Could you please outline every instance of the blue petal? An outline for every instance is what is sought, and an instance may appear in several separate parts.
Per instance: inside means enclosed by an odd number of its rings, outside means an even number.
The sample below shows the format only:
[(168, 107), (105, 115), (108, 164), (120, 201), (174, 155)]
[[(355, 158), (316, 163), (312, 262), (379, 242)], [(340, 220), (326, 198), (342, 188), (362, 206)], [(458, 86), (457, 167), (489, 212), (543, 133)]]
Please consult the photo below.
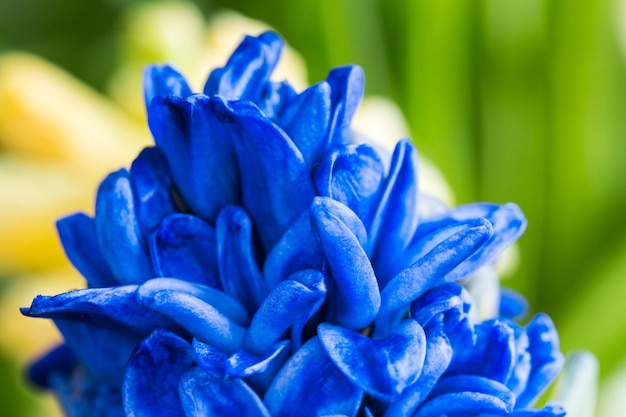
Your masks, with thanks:
[(193, 356), (190, 344), (182, 339), (170, 333), (157, 329), (146, 339), (139, 346), (137, 350), (129, 360), (127, 370), (124, 377), (123, 396), (125, 415), (138, 417), (149, 416), (183, 416), (184, 412), (179, 398), (178, 389), (180, 378), (193, 364)]
[(331, 106), (331, 90), (329, 84), (324, 81), (308, 88), (294, 99), (279, 118), (278, 124), (292, 140), (301, 153), (309, 170), (310, 170), (320, 162), (326, 150), (326, 138), (329, 127)]
[(263, 89), (278, 62), (282, 48), (283, 42), (277, 34), (270, 32), (266, 32), (257, 37), (246, 36), (242, 42), (233, 53), (224, 67), (213, 70), (204, 87), (204, 93), (210, 96), (219, 95), (228, 100), (241, 99), (259, 102)]
[(177, 213), (170, 215), (163, 220), (157, 230), (150, 237), (149, 243), (151, 256), (156, 275), (160, 277), (174, 277), (186, 281), (200, 283), (216, 288), (221, 288), (218, 267), (216, 234), (215, 229), (199, 218), (188, 214)]
[(453, 310), (464, 312), (469, 309), (470, 305), (469, 296), (461, 285), (454, 283), (445, 283), (428, 291), (414, 302), (411, 305), (411, 317), (415, 319), (420, 325), (425, 326), (431, 319), (437, 315)]
[(279, 366), (283, 364), (285, 359), (289, 356), (290, 352), (289, 345), (290, 341), (282, 341), (266, 350), (262, 355), (255, 355), (245, 350), (241, 350), (234, 353), (225, 360), (223, 364), (225, 375), (232, 378), (243, 378), (262, 373), (273, 367), (275, 371), (279, 368), (274, 366), (277, 361)]
[(467, 223), (467, 228), (452, 235), (434, 248), (417, 262), (393, 278), (383, 290), (381, 294), (381, 308), (376, 323), (376, 334), (382, 336), (393, 327), (395, 323), (399, 322), (406, 313), (410, 304), (432, 287), (439, 285), (447, 280), (447, 274), (455, 268), (462, 262), (478, 250), (491, 235), (492, 231), (490, 224), (486, 220), (478, 219)]
[(375, 318), (379, 310), (381, 301), (377, 281), (368, 257), (357, 236), (360, 232), (354, 233), (350, 228), (335, 212), (333, 205), (323, 204), (313, 204), (311, 208), (311, 222), (325, 254), (332, 273), (332, 278), (329, 289), (328, 321), (350, 329), (359, 329), (368, 326)]
[(172, 182), (166, 160), (158, 148), (145, 148), (133, 162), (130, 171), (130, 177), (134, 192), (136, 204), (136, 211), (142, 232), (146, 237), (159, 224), (164, 217), (175, 211), (174, 203), (170, 195), (170, 191), (172, 187)]
[(301, 270), (308, 269), (322, 270), (324, 262), (324, 256), (322, 248), (312, 232), (310, 218), (309, 210), (305, 210), (291, 225), (272, 249), (266, 258), (263, 268), (263, 272), (267, 287), (271, 290), (293, 273)]
[(42, 317), (54, 319), (62, 319), (75, 320), (83, 323), (113, 328), (124, 327), (145, 336), (156, 326), (172, 328), (172, 322), (161, 315), (151, 311), (136, 302), (137, 285), (108, 288), (95, 288), (76, 290), (54, 296), (38, 296), (34, 299), (30, 308), (21, 310), (23, 314), (30, 317)]
[(512, 290), (505, 288), (501, 288), (501, 295), (499, 307), (499, 315), (502, 317), (518, 320), (523, 319), (526, 315), (529, 308), (527, 300), (520, 294)]
[[(254, 316), (245, 338), (245, 348), (258, 355), (263, 354), (280, 339), (287, 329), (296, 323), (302, 322), (302, 326), (313, 314), (320, 307), (326, 296), (326, 287), (323, 276), (319, 271), (307, 270), (295, 274), (289, 279), (281, 283), (273, 290), (269, 294)], [(301, 343), (298, 336), (297, 347)]]
[(417, 154), (408, 140), (404, 139), (397, 143), (392, 157), (390, 171), (383, 188), (377, 211), (372, 220), (370, 228), (372, 259), (381, 287), (384, 288), (389, 280), (409, 264), (402, 264), (401, 256), (405, 256), (405, 250), (416, 230), (418, 225), (418, 211)]
[(357, 66), (346, 66), (334, 68), (328, 75), (326, 81), (331, 86), (331, 125), (328, 136), (326, 149), (331, 150), (339, 145), (349, 143), (351, 135), (350, 126), (353, 117), (363, 97), (364, 85), (364, 77), (363, 70)]
[(529, 340), (529, 352), (531, 356), (531, 369), (528, 381), (524, 392), (518, 396), (516, 407), (522, 408), (528, 405), (532, 405), (537, 398), (557, 376), (564, 362), (564, 358), (559, 349), (558, 335), (550, 318), (544, 314), (537, 314), (526, 327)]
[(128, 171), (123, 169), (109, 175), (101, 184), (97, 193), (95, 223), (101, 251), (116, 278), (123, 284), (136, 284), (141, 283), (153, 276), (153, 272), (146, 245), (140, 227)]
[(392, 403), (388, 407), (384, 415), (386, 417), (399, 417), (412, 416), (415, 411), (429, 395), (432, 389), (446, 370), (452, 360), (453, 352), (452, 348), (448, 339), (443, 331), (443, 324), (434, 320), (425, 328), (426, 340), (426, 354), (423, 367), (420, 375), (416, 382), (404, 390), (400, 396)]
[[(528, 409), (526, 410), (517, 410), (510, 414), (511, 417), (564, 417), (568, 414), (566, 409), (560, 404), (556, 402), (550, 402), (541, 409), (533, 410)], [(488, 416), (479, 416), (482, 417), (490, 417)]]
[(141, 298), (147, 299), (154, 296), (159, 292), (164, 291), (168, 291), (184, 293), (195, 297), (213, 306), (223, 314), (235, 323), (244, 327), (248, 326), (250, 322), (250, 317), (244, 306), (236, 299), (212, 287), (196, 283), (170, 278), (156, 278), (148, 281), (139, 287), (138, 293)]
[(71, 262), (75, 267), (85, 278), (90, 287), (106, 287), (119, 285), (100, 249), (94, 219), (83, 213), (77, 213), (57, 220), (56, 224), (59, 236), (63, 246), (64, 251)]
[(270, 82), (266, 83), (261, 93), (260, 101), (255, 102), (263, 113), (270, 119), (275, 120), (289, 108), (298, 95), (290, 84), (286, 81), (282, 81), (280, 82)]
[(230, 380), (223, 380), (212, 376), (200, 368), (194, 367), (182, 375), (178, 389), (178, 394), (184, 410), (184, 415), (188, 417), (225, 417), (238, 416), (261, 417), (271, 417), (265, 406), (253, 390), (240, 379)]
[(225, 126), (229, 135), (233, 138), (238, 158), (242, 184), (243, 204), (253, 221), (265, 250), (269, 251), (289, 226), (309, 205), (315, 193), (308, 169), (302, 155), (290, 138), (276, 125), (266, 118), (255, 105), (249, 102), (235, 101), (229, 103), (229, 108), (224, 107), (221, 117), (226, 121)]
[(512, 412), (515, 401), (515, 397), (504, 385), (486, 378), (475, 376), (458, 376), (441, 379), (431, 393), (432, 398), (422, 405), (414, 416), (419, 417), (426, 417), (443, 415), (468, 414), (473, 415), (485, 413), (506, 414)]
[(339, 414), (349, 416), (355, 416), (360, 406), (363, 394), (361, 390), (352, 384), (330, 360), (321, 345), (318, 338), (314, 337), (300, 348), (281, 369), (264, 397), (264, 402), (273, 417), (303, 416), (302, 417)]
[(224, 350), (233, 351), (242, 348), (245, 329), (233, 321), (217, 308), (197, 297), (186, 293), (166, 289), (162, 290), (139, 292), (138, 301), (147, 307), (168, 317), (177, 323), (194, 337), (203, 342), (207, 343)]
[[(475, 203), (458, 207), (444, 214), (441, 220), (432, 219), (432, 225), (441, 222), (464, 221), (475, 218), (485, 218), (492, 224), (493, 234), (481, 250), (472, 255), (460, 265), (453, 273), (449, 280), (457, 280), (465, 277), (474, 272), (482, 266), (494, 260), (502, 251), (516, 240), (525, 230), (527, 222), (518, 206), (511, 203), (500, 205), (484, 203)], [(423, 232), (419, 228), (414, 239), (419, 239)], [(428, 230), (431, 226), (424, 224), (424, 230)]]
[(450, 375), (468, 374), (482, 376), (501, 383), (505, 383), (513, 371), (514, 362), (516, 357), (514, 330), (506, 323), (498, 320), (490, 320), (475, 326), (476, 341), (473, 348), (455, 351), (454, 359), (449, 371)]
[(322, 323), (318, 328), (318, 333), (321, 344), (337, 367), (357, 386), (369, 394), (384, 401), (391, 401), (417, 380), (422, 370), (426, 352), (426, 337), (422, 328), (415, 320), (409, 318), (384, 339), (371, 339), (358, 333)]
[(185, 98), (193, 93), (192, 92), (185, 79), (179, 72), (169, 65), (149, 65), (144, 69), (143, 80), (144, 96), (146, 107), (148, 109), (153, 98), (158, 96), (163, 97), (169, 97), (171, 96)]
[(166, 157), (174, 183), (181, 199), (191, 212), (213, 224), (220, 209), (229, 204), (238, 204), (240, 197), (239, 177), (234, 146), (228, 132), (224, 130), (222, 117), (217, 114), (217, 109), (224, 105), (219, 97), (210, 98), (203, 95), (193, 95), (183, 99), (170, 98), (166, 99), (158, 97), (153, 100), (148, 110), (148, 122), (156, 144)]
[(369, 224), (373, 215), (374, 206), (377, 202), (384, 174), (383, 164), (373, 148), (367, 145), (348, 145), (336, 149), (326, 157), (316, 171), (314, 179), (319, 195), (326, 196), (343, 203), (355, 212), (365, 225)]
[(194, 357), (199, 366), (211, 375), (217, 378), (225, 378), (226, 376), (224, 364), (232, 354), (209, 344), (204, 343), (194, 338), (192, 344), (194, 352)]
[(220, 213), (217, 220), (217, 247), (219, 274), (224, 292), (241, 301), (251, 314), (256, 310), (268, 293), (265, 283), (258, 267), (252, 243), (252, 225), (245, 211), (238, 207), (230, 206), (223, 209)]
[(52, 388), (50, 379), (55, 377), (53, 374), (61, 374), (69, 377), (69, 376), (78, 363), (78, 359), (70, 347), (65, 343), (54, 348), (28, 366), (28, 377), (30, 381), (42, 388)]

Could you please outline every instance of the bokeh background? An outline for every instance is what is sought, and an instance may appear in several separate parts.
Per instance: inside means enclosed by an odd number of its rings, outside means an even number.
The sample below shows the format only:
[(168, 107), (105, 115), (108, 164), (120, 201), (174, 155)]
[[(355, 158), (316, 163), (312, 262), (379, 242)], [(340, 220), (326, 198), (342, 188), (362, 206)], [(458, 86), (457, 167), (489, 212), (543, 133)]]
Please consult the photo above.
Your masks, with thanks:
[(0, 388), (0, 404), (6, 416), (53, 416), (53, 402), (34, 393), (23, 381), (22, 366), (56, 337), (49, 323), (37, 323), (21, 318), (17, 309), (38, 293), (57, 293), (83, 284), (67, 264), (55, 240), (54, 221), (60, 215), (80, 209), (90, 211), (97, 182), (106, 172), (127, 164), (149, 139), (141, 108), (140, 71), (146, 62), (169, 60), (201, 81), (221, 48), (229, 49), (247, 27), (258, 33), (263, 27), (224, 12), (225, 8), (264, 22), (282, 34), (305, 63), (293, 62), (297, 76), (313, 83), (324, 78), (330, 67), (351, 63), (362, 65), (366, 75), (366, 94), (388, 97), (403, 111), (414, 143), (445, 175), (455, 195), (455, 205), (473, 201), (518, 202), (530, 223), (519, 243), (519, 265), (502, 283), (525, 294), (534, 311), (550, 313), (560, 331), (563, 351), (585, 348), (595, 353), (601, 362), (602, 393), (600, 415), (611, 415), (626, 390), (626, 171), (626, 0), (267, 0), (221, 0), (170, 3), (121, 0), (0, 0)]

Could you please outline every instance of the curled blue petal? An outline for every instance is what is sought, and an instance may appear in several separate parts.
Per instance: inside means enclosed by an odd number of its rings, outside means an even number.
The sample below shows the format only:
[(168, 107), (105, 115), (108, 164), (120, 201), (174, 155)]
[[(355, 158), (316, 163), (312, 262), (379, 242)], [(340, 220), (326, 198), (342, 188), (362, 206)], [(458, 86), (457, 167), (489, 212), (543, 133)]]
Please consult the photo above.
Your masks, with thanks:
[(172, 186), (172, 181), (165, 157), (158, 148), (150, 147), (152, 148), (145, 148), (133, 162), (130, 171), (130, 177), (135, 197), (136, 209), (138, 220), (142, 231), (145, 237), (156, 228), (163, 218), (175, 211), (175, 205), (170, 194)]
[(405, 388), (411, 385), (418, 379), (423, 367), (426, 351), (426, 337), (423, 329), (414, 319), (407, 319), (385, 339), (371, 339), (359, 333), (322, 323), (318, 328), (319, 340), (333, 362), (352, 383), (371, 395), (384, 401), (390, 401), (402, 393)]
[(149, 257), (146, 243), (139, 224), (134, 198), (128, 171), (123, 169), (109, 175), (100, 185), (97, 195), (95, 224), (101, 251), (117, 280), (123, 284), (136, 284), (141, 283), (153, 276), (153, 271)]
[(521, 408), (533, 404), (537, 398), (549, 385), (557, 376), (564, 362), (564, 358), (559, 349), (559, 344), (558, 335), (551, 319), (546, 314), (537, 314), (526, 327), (529, 343), (528, 352), (529, 350), (531, 361), (531, 369), (525, 389), (518, 397), (517, 402), (517, 407)]
[(278, 62), (283, 44), (279, 36), (272, 32), (266, 32), (257, 37), (246, 36), (241, 43), (233, 53), (225, 66), (212, 71), (204, 87), (204, 93), (210, 96), (219, 95), (228, 100), (241, 99), (256, 102), (260, 100), (265, 85), (269, 80), (270, 76)]
[(350, 329), (359, 329), (368, 326), (375, 318), (379, 310), (381, 301), (377, 281), (368, 257), (357, 236), (333, 211), (331, 205), (315, 204), (311, 206), (311, 222), (325, 254), (332, 273), (332, 279), (329, 285), (328, 321)]
[(196, 338), (201, 341), (227, 351), (234, 351), (242, 347), (245, 334), (245, 329), (234, 322), (221, 311), (196, 296), (177, 291), (167, 290), (158, 290), (138, 293), (138, 301), (147, 307), (171, 319)]
[(292, 103), (288, 106), (280, 116), (278, 123), (292, 140), (301, 153), (309, 170), (320, 163), (326, 150), (326, 136), (329, 128), (331, 112), (331, 90), (329, 84), (324, 81), (308, 88), (294, 99)]
[(148, 123), (156, 144), (165, 156), (180, 199), (192, 212), (210, 223), (214, 222), (220, 209), (229, 204), (237, 204), (240, 200), (239, 176), (234, 148), (231, 138), (224, 129), (222, 116), (216, 111), (224, 105), (220, 97), (209, 97), (198, 94), (184, 98), (165, 98), (158, 97), (153, 100), (148, 111)]
[(76, 269), (84, 276), (90, 287), (103, 287), (114, 286), (119, 284), (101, 251), (100, 248), (94, 219), (83, 213), (77, 213), (57, 220), (56, 225), (63, 248), (67, 256)]
[(225, 374), (232, 378), (243, 378), (262, 373), (266, 371), (278, 360), (280, 367), (290, 352), (289, 345), (290, 341), (282, 341), (266, 350), (262, 355), (256, 355), (251, 353), (246, 350), (241, 350), (234, 353), (227, 358), (223, 364)]
[(295, 352), (279, 372), (264, 396), (264, 402), (273, 417), (287, 417), (296, 415), (304, 417), (308, 417), (338, 414), (354, 417), (360, 407), (363, 395), (362, 390), (352, 384), (331, 361), (322, 347), (318, 338), (314, 337)]
[(235, 323), (244, 327), (248, 326), (250, 322), (250, 317), (244, 306), (236, 299), (212, 287), (197, 283), (190, 282), (172, 278), (156, 278), (148, 281), (140, 286), (138, 290), (138, 295), (143, 299), (147, 299), (154, 296), (159, 292), (164, 291), (169, 291), (187, 294), (195, 297), (213, 306)]
[(136, 351), (130, 359), (124, 378), (123, 391), (123, 402), (126, 415), (139, 417), (148, 416), (183, 416), (184, 412), (178, 394), (178, 388), (182, 375), (193, 365), (193, 356), (190, 344), (172, 333), (157, 329), (139, 345)]
[(500, 415), (511, 413), (515, 402), (515, 397), (504, 385), (486, 378), (475, 376), (458, 376), (441, 379), (431, 393), (431, 398), (418, 409), (414, 416), (419, 417), (426, 417), (443, 415), (468, 414), (475, 415), (491, 413)]
[(265, 250), (269, 251), (289, 226), (309, 205), (315, 193), (308, 169), (301, 153), (289, 137), (276, 125), (264, 116), (254, 104), (246, 101), (234, 101), (222, 109), (220, 116), (226, 121), (225, 126), (235, 145), (241, 174), (243, 204), (253, 221)]
[(338, 148), (327, 156), (316, 170), (314, 180), (319, 195), (326, 196), (343, 203), (356, 213), (365, 225), (369, 225), (373, 214), (374, 206), (378, 201), (379, 193), (381, 189), (384, 172), (384, 167), (379, 157), (374, 149), (367, 145), (347, 145)]
[(403, 264), (401, 257), (406, 257), (405, 250), (416, 230), (418, 225), (418, 211), (417, 154), (413, 147), (407, 139), (397, 142), (391, 161), (390, 171), (383, 187), (377, 211), (373, 217), (370, 228), (371, 243), (370, 243), (372, 262), (375, 268), (381, 288), (384, 288), (389, 280), (409, 264)]
[(452, 310), (456, 310), (464, 312), (470, 308), (470, 301), (467, 293), (461, 285), (454, 283), (445, 283), (428, 291), (411, 304), (411, 317), (415, 319), (420, 325), (425, 326), (434, 317), (439, 314)]
[(147, 109), (154, 97), (178, 97), (185, 98), (193, 93), (192, 92), (185, 79), (176, 69), (169, 65), (150, 65), (145, 68), (143, 75), (143, 80), (144, 98)]
[(506, 323), (499, 320), (488, 320), (475, 327), (476, 340), (473, 348), (456, 351), (454, 359), (449, 371), (450, 375), (468, 374), (482, 376), (501, 383), (505, 383), (512, 373), (516, 357), (514, 330)]
[(254, 353), (261, 355), (277, 342), (289, 327), (296, 323), (308, 320), (321, 305), (326, 295), (326, 286), (324, 282), (324, 277), (320, 272), (312, 270), (306, 270), (295, 274), (291, 278), (281, 283), (273, 290), (269, 294), (253, 317), (245, 338), (245, 348)]
[(211, 375), (217, 378), (225, 378), (226, 376), (224, 364), (232, 354), (232, 353), (200, 341), (194, 338), (192, 344), (195, 359), (199, 366)]
[(447, 278), (447, 274), (455, 268), (468, 257), (478, 250), (491, 235), (492, 231), (490, 224), (484, 220), (478, 219), (467, 223), (467, 228), (456, 233), (445, 240), (414, 264), (393, 278), (381, 292), (381, 308), (376, 321), (375, 334), (382, 336), (407, 313), (409, 305), (429, 289), (443, 283)]
[(218, 216), (216, 228), (217, 250), (219, 274), (224, 292), (241, 301), (251, 314), (256, 310), (268, 293), (267, 287), (258, 267), (252, 241), (252, 225), (246, 212), (238, 207), (230, 206), (223, 209)]
[(426, 352), (423, 367), (418, 379), (411, 385), (405, 389), (399, 397), (389, 405), (384, 415), (386, 417), (399, 417), (412, 416), (415, 411), (426, 399), (437, 382), (447, 369), (452, 359), (453, 351), (449, 341), (443, 330), (443, 323), (433, 320), (424, 328), (426, 336)]
[(327, 138), (326, 150), (331, 150), (339, 145), (349, 143), (350, 137), (350, 125), (353, 117), (363, 97), (364, 85), (364, 77), (363, 70), (357, 66), (345, 66), (343, 67), (338, 67), (330, 71), (326, 81), (331, 86), (331, 124)]
[(193, 367), (182, 375), (178, 389), (178, 394), (186, 417), (204, 417), (208, 416), (217, 417), (245, 416), (254, 417), (271, 417), (269, 413), (260, 399), (253, 390), (240, 379), (226, 380), (216, 378), (198, 367)]
[(216, 234), (215, 229), (199, 218), (188, 214), (176, 213), (165, 218), (149, 239), (149, 246), (153, 265), (156, 275), (160, 277), (173, 277), (186, 281), (200, 283), (216, 288), (221, 288), (218, 266)]

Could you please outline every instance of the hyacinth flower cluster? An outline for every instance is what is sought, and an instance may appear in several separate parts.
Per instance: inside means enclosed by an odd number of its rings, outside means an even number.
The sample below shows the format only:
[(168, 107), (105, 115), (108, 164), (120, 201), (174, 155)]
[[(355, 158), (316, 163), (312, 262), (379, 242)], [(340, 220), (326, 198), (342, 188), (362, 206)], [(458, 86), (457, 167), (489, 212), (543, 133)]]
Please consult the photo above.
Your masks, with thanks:
[(211, 71), (202, 93), (193, 93), (183, 76), (168, 65), (148, 67), (144, 79), (148, 121), (156, 146), (144, 149), (129, 167), (110, 174), (98, 188), (94, 217), (80, 212), (58, 220), (57, 227), (66, 255), (87, 281), (87, 288), (52, 296), (37, 296), (23, 315), (53, 319), (65, 342), (35, 362), (28, 372), (34, 383), (54, 391), (68, 416), (491, 416), (542, 417), (566, 415), (562, 406), (554, 402), (533, 410), (533, 403), (558, 374), (563, 362), (554, 325), (546, 315), (538, 314), (522, 326), (514, 320), (524, 307), (519, 297), (503, 291), (497, 316), (480, 322), (470, 313), (477, 307), (460, 281), (487, 266), (521, 235), (527, 223), (517, 205), (477, 203), (449, 209), (432, 208), (418, 190), (416, 151), (407, 139), (399, 141), (387, 165), (371, 145), (351, 143), (350, 122), (362, 97), (364, 80), (361, 69), (352, 65), (333, 69), (326, 79), (298, 93), (286, 82), (272, 82), (270, 76), (279, 59), (283, 40), (270, 31), (257, 37), (246, 37), (223, 67)]

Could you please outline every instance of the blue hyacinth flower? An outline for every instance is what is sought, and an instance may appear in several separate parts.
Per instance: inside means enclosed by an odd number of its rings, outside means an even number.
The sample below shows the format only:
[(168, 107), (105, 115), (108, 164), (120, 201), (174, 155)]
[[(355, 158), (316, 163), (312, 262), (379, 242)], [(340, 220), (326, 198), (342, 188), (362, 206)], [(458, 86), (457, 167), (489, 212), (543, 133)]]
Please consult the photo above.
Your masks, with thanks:
[(301, 92), (270, 78), (280, 56), (282, 39), (272, 32), (245, 38), (224, 67), (212, 71), (201, 94), (192, 92), (183, 76), (167, 64), (146, 69), (144, 95), (155, 146), (143, 150), (130, 167), (109, 174), (97, 191), (94, 216), (77, 212), (57, 221), (59, 236), (69, 259), (86, 279), (86, 288), (52, 296), (37, 296), (23, 315), (53, 319), (66, 341), (36, 362), (29, 371), (32, 382), (56, 392), (68, 416), (442, 416), (474, 416), (557, 417), (566, 413), (557, 402), (533, 409), (535, 400), (555, 378), (563, 362), (554, 325), (541, 313), (522, 326), (513, 320), (524, 308), (519, 296), (503, 291), (500, 316), (478, 322), (471, 313), (475, 303), (460, 282), (488, 265), (523, 233), (527, 222), (517, 205), (476, 203), (421, 216), (416, 151), (408, 139), (399, 140), (388, 167), (371, 145), (351, 143), (350, 123), (363, 94), (363, 72), (356, 66), (333, 69), (326, 79)]

